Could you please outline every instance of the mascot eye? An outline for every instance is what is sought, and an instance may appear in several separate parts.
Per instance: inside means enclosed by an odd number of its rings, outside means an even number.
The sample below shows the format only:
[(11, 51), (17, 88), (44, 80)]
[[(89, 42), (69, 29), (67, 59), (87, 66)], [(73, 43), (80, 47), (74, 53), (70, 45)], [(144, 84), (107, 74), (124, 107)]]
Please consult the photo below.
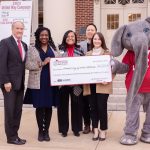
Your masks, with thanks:
[(144, 28), (143, 31), (144, 32), (146, 33), (147, 32), (150, 30), (149, 28)]
[(127, 37), (131, 37), (133, 35), (130, 33), (131, 32), (127, 33)]

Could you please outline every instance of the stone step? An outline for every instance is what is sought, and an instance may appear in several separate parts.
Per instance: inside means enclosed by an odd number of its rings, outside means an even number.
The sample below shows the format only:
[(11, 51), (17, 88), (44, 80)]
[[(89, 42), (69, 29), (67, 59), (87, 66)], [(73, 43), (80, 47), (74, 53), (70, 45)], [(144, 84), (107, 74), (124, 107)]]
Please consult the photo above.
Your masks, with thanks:
[(126, 88), (125, 85), (125, 81), (118, 81), (114, 80), (113, 83), (113, 88)]
[(121, 103), (125, 103), (125, 101), (126, 95), (110, 95), (108, 101), (110, 103), (114, 103), (118, 104)]
[[(123, 110), (121, 111), (126, 110), (125, 103), (123, 101), (115, 102), (117, 103), (113, 102), (112, 103), (112, 99), (111, 101), (109, 97), (108, 106), (108, 110), (110, 111), (114, 111)], [(23, 105), (24, 108), (31, 108), (34, 106), (30, 105)], [(4, 105), (4, 101), (2, 100), (0, 100), (0, 107), (3, 107)]]
[(113, 88), (113, 95), (126, 95), (127, 91), (126, 93), (126, 88)]
[(124, 83), (125, 79), (125, 74), (117, 74), (114, 79), (113, 81), (123, 81)]
[[(117, 88), (119, 89), (115, 88), (112, 90), (114, 91), (113, 94), (111, 94), (109, 98), (109, 102), (115, 103), (116, 101), (116, 103), (123, 102), (126, 96), (125, 89), (123, 88)], [(3, 95), (0, 89), (0, 100), (3, 100)]]
[[(120, 104), (113, 103), (109, 103), (108, 101), (108, 110), (111, 111), (126, 111), (126, 107), (125, 103), (118, 103)], [(141, 111), (143, 111), (143, 107), (141, 105), (140, 110)]]
[[(108, 102), (108, 110), (111, 111), (122, 111), (126, 110), (125, 101), (125, 95), (110, 95)], [(1, 97), (0, 103), (0, 107), (3, 107), (4, 106), (4, 102), (2, 98)], [(34, 106), (30, 105), (23, 105), (24, 108), (31, 108)]]
[(111, 111), (125, 111), (126, 109), (125, 103), (118, 103), (120, 104), (116, 103), (109, 103), (108, 101), (108, 110)]
[[(125, 101), (126, 96), (124, 95), (110, 95), (109, 100), (108, 98), (108, 102), (114, 104), (114, 103), (119, 104), (120, 103), (124, 103)], [(0, 101), (0, 105), (3, 104), (3, 98), (1, 97)], [(27, 104), (27, 106), (28, 106), (28, 105)]]

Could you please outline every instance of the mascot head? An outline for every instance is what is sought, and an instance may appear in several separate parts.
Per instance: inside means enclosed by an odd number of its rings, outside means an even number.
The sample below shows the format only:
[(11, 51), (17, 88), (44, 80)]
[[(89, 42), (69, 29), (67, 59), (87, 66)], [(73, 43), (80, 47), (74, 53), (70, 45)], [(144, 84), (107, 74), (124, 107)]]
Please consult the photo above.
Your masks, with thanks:
[(135, 69), (131, 84), (128, 92), (127, 99), (131, 101), (134, 97), (135, 95), (138, 91), (141, 85), (145, 74), (147, 69), (147, 64), (148, 49), (150, 46), (150, 17), (146, 19), (141, 21), (136, 21), (127, 25), (124, 25), (119, 28), (114, 35), (112, 40), (111, 47), (111, 52), (114, 57), (119, 56), (121, 55), (124, 49), (134, 51), (135, 57)]

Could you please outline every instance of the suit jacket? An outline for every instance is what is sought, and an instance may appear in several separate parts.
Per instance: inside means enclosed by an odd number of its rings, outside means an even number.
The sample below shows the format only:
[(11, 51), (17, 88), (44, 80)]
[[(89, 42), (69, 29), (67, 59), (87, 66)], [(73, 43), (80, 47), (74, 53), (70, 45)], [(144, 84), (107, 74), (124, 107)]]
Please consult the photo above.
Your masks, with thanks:
[(87, 52), (87, 40), (83, 40), (85, 41), (81, 41), (79, 44), (83, 49), (84, 50), (84, 54), (88, 53)]
[(27, 46), (23, 41), (22, 44), (25, 51), (25, 58), (23, 62), (20, 55), (19, 49), (15, 40), (12, 35), (9, 37), (0, 41), (0, 75), (0, 85), (2, 88), (4, 84), (10, 82), (12, 84), (12, 88), (15, 90), (18, 90), (24, 86), (25, 72), (25, 64), (26, 56)]

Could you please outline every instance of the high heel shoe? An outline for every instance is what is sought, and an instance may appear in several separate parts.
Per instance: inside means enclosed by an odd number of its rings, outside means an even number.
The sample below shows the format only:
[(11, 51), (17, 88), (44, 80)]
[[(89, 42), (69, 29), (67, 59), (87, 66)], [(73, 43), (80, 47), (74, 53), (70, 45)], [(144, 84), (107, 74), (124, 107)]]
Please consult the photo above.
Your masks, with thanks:
[(106, 140), (106, 131), (101, 131), (100, 134), (99, 140), (102, 141)]
[(97, 141), (99, 138), (99, 133), (98, 129), (94, 129), (94, 135), (92, 139), (93, 141)]

